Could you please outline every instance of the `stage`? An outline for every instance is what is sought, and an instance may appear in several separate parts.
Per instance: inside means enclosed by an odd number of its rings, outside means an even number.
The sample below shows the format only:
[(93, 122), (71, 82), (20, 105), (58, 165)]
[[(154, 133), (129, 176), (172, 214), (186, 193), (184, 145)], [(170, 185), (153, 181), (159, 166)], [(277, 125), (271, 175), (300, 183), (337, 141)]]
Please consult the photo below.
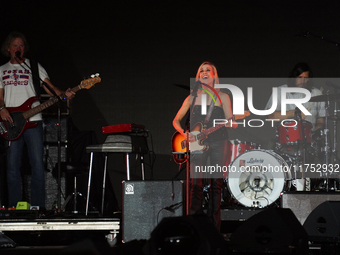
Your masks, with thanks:
[[(177, 231), (176, 227), (185, 225), (191, 227), (200, 242), (204, 239), (210, 243), (210, 237), (221, 240), (213, 245), (221, 246), (226, 253), (217, 254), (246, 254), (253, 251), (260, 252), (262, 248), (268, 252), (277, 253), (279, 248), (284, 253), (299, 254), (302, 248), (295, 240), (303, 240), (308, 241), (308, 250), (306, 254), (323, 254), (322, 249), (338, 250), (340, 225), (336, 222), (336, 217), (340, 212), (340, 192), (285, 192), (274, 205), (263, 208), (255, 208), (247, 207), (236, 204), (232, 207), (221, 209), (221, 216), (222, 224), (220, 233), (208, 222), (204, 216), (193, 217), (184, 215), (181, 207), (175, 211), (159, 216), (159, 212), (166, 204), (166, 197), (161, 205), (157, 194), (151, 195), (143, 202), (145, 206), (140, 206), (141, 196), (130, 198), (126, 201), (133, 207), (123, 209), (122, 213), (118, 212), (114, 217), (101, 217), (99, 213), (92, 213), (87, 216), (83, 213), (60, 213), (46, 212), (42, 214), (37, 211), (27, 211), (23, 210), (11, 211), (4, 210), (0, 211), (0, 237), (1, 251), (13, 254), (73, 254), (77, 251), (90, 254), (124, 254), (128, 251), (134, 254), (158, 254), (151, 253), (152, 247), (156, 245), (160, 236), (172, 235)], [(160, 185), (166, 187), (167, 182), (145, 182), (151, 185), (143, 186), (143, 181), (133, 182), (136, 192), (141, 185), (145, 190), (150, 186), (158, 189)], [(307, 219), (315, 217), (325, 219), (321, 223)], [(323, 230), (315, 233), (310, 234), (313, 229), (320, 229), (320, 223)], [(182, 181), (175, 182), (175, 189), (182, 186)], [(181, 204), (183, 195), (175, 202)], [(197, 227), (203, 222), (203, 227)], [(242, 242), (242, 248), (238, 245)], [(158, 222), (156, 227), (154, 221)]]

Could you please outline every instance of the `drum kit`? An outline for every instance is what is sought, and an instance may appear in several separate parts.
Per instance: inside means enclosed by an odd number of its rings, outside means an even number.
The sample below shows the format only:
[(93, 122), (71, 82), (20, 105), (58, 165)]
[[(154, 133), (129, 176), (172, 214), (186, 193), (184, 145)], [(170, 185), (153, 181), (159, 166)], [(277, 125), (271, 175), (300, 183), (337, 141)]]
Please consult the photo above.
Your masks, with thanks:
[[(272, 204), (278, 200), (283, 192), (290, 191), (340, 191), (340, 163), (337, 154), (337, 123), (340, 119), (338, 115), (337, 101), (340, 100), (340, 93), (330, 94), (325, 95), (320, 95), (312, 97), (308, 102), (325, 102), (325, 121), (324, 128), (314, 131), (310, 122), (301, 119), (301, 115), (296, 117), (296, 121), (286, 121), (283, 126), (279, 126), (276, 131), (277, 142), (274, 150), (270, 150), (262, 149), (259, 144), (237, 140), (233, 140), (229, 141), (229, 150), (227, 162), (228, 171), (224, 176), (225, 188), (227, 195), (222, 196), (222, 202), (228, 201), (227, 204), (232, 200), (233, 205), (240, 204), (246, 207), (264, 208)], [(333, 120), (333, 148), (331, 148), (329, 122)], [(330, 101), (334, 102), (333, 116), (330, 115)], [(208, 193), (209, 184), (202, 190)], [(184, 87), (183, 85), (175, 85), (177, 86)], [(190, 89), (186, 85), (185, 88)], [(333, 86), (333, 84), (326, 84)], [(338, 89), (340, 88), (334, 85)]]
[[(261, 149), (261, 146), (255, 143), (233, 140), (229, 141), (229, 155), (227, 160), (228, 172), (224, 176), (225, 187), (228, 189), (233, 205), (241, 204), (246, 207), (264, 208), (272, 204), (279, 199), (283, 192), (290, 191), (340, 191), (339, 180), (340, 172), (337, 154), (336, 141), (337, 122), (340, 117), (337, 116), (336, 100), (339, 100), (339, 94), (333, 95), (323, 95), (312, 97), (310, 102), (325, 102), (325, 109), (326, 113), (324, 129), (313, 132), (311, 123), (302, 119), (297, 116), (296, 121), (288, 120), (276, 129), (277, 142), (274, 150), (269, 150)], [(333, 149), (331, 150), (329, 135), (329, 120), (333, 120)], [(329, 116), (329, 109), (330, 101), (335, 101), (334, 113), (333, 116)]]

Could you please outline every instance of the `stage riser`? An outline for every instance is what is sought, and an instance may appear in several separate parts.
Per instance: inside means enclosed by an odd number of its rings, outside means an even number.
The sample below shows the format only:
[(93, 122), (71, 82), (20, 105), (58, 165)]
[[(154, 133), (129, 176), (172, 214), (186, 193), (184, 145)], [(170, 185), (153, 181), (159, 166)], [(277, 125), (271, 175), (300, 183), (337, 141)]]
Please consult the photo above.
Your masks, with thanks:
[(283, 194), (281, 202), (282, 204), (282, 208), (287, 208), (291, 209), (299, 221), (303, 225), (305, 221), (309, 215), (317, 206), (326, 201), (340, 201), (340, 193), (326, 193), (328, 194), (320, 193), (302, 192), (300, 193), (288, 194)]
[[(28, 219), (12, 219), (0, 220), (0, 231), (10, 238), (19, 246), (31, 246), (29, 247), (45, 245), (46, 246), (67, 245), (84, 240), (88, 242), (94, 238), (105, 241), (105, 237), (110, 244), (119, 240), (112, 240), (116, 238), (120, 231), (120, 220), (117, 218), (97, 218), (99, 219), (91, 218), (92, 219), (84, 218), (73, 218), (65, 219), (57, 218), (55, 219), (36, 219), (32, 220)], [(37, 253), (31, 252), (27, 253), (23, 252), (19, 252), (18, 254), (42, 254), (44, 253)], [(68, 254), (85, 254), (75, 252)], [(12, 252), (8, 252), (8, 254), (12, 254)], [(0, 254), (7, 254), (4, 252)]]

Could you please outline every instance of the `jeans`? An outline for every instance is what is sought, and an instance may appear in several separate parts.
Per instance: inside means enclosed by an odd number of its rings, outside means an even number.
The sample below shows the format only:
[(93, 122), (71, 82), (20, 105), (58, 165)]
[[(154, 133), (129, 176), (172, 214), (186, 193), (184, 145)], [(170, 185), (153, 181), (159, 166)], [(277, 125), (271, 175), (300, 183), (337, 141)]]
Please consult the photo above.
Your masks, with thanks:
[(31, 206), (38, 206), (41, 208), (45, 208), (45, 172), (43, 158), (44, 153), (43, 140), (43, 128), (42, 121), (37, 121), (38, 125), (33, 128), (26, 129), (18, 140), (7, 142), (7, 179), (9, 200), (8, 205), (9, 207), (16, 206), (18, 201), (22, 201), (22, 183), (20, 171), (24, 146), (25, 142), (27, 146), (29, 159), (32, 170), (31, 179)]
[[(203, 191), (204, 182), (203, 177), (204, 179), (203, 173), (199, 174), (192, 174), (196, 166), (210, 165), (213, 166), (219, 165), (220, 166), (225, 166), (227, 159), (227, 148), (228, 140), (221, 140), (223, 141), (208, 142), (209, 149), (201, 155), (195, 155), (191, 161), (191, 176), (195, 178), (190, 178), (190, 202), (189, 204), (190, 214), (202, 213)], [(219, 231), (221, 223), (221, 214), (220, 210), (221, 200), (221, 193), (223, 185), (223, 173), (221, 173), (220, 176), (214, 174), (214, 178), (210, 178), (209, 201), (207, 211), (207, 215), (211, 221), (216, 227)], [(210, 162), (208, 165), (208, 158), (210, 158)]]

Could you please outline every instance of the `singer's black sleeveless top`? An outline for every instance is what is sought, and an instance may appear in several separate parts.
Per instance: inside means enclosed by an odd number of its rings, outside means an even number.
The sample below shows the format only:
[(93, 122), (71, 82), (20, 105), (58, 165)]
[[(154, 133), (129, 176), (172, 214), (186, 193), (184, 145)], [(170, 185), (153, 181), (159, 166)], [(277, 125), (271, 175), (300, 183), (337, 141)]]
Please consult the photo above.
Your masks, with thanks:
[[(197, 123), (202, 123), (203, 126), (206, 116), (201, 114), (201, 105), (196, 105), (195, 104), (193, 113), (192, 113), (190, 122), (191, 124), (191, 128)], [(207, 141), (211, 141), (209, 142), (215, 141), (224, 140), (228, 139), (228, 130), (226, 127), (222, 127), (208, 136)], [(222, 107), (214, 106), (213, 110), (206, 129), (213, 127), (213, 120), (216, 119), (225, 119), (225, 115)], [(209, 110), (209, 106), (207, 111), (208, 112)]]

